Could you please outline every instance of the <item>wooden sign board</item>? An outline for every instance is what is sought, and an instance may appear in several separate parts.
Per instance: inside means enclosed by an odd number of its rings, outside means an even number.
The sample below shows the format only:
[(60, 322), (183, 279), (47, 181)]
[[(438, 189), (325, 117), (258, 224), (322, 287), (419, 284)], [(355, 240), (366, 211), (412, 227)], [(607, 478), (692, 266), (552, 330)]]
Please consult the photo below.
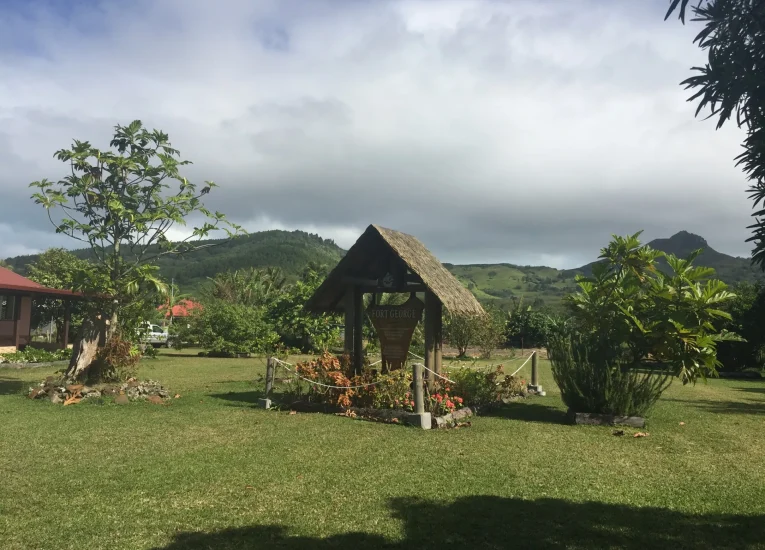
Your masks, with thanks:
[(367, 313), (380, 339), (383, 369), (387, 371), (402, 368), (408, 357), (409, 348), (414, 331), (418, 323), (422, 318), (424, 304), (413, 295), (405, 304), (397, 305), (375, 305), (367, 308)]

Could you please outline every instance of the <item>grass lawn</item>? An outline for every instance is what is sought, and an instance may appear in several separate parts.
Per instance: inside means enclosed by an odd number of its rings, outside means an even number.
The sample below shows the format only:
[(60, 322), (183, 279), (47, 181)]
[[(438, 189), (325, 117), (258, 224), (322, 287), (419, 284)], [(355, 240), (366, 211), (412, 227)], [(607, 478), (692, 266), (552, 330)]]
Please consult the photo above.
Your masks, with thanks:
[(765, 548), (765, 382), (717, 380), (694, 387), (672, 385), (650, 416), (649, 438), (613, 437), (611, 428), (564, 425), (564, 408), (550, 378), (548, 364), (542, 361), (542, 381), (549, 394), (507, 407), (494, 416), (475, 418), (471, 428), (431, 432), (328, 415), (265, 411), (254, 408), (258, 395), (253, 379), (265, 370), (262, 359), (205, 359), (166, 352), (160, 359), (144, 361), (141, 377), (159, 380), (180, 397), (168, 405), (93, 403), (64, 407), (24, 398), (25, 390), (54, 369), (0, 369), (0, 548), (78, 548), (201, 548), (489, 548)]

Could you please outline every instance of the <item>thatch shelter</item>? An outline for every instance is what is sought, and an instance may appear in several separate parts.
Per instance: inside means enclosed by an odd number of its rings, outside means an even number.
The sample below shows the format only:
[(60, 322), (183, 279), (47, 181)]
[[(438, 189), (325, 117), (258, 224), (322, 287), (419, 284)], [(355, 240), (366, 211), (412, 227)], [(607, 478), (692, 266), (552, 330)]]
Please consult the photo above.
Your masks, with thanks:
[(444, 306), (452, 315), (483, 315), (484, 311), (471, 292), (460, 283), (418, 239), (410, 235), (371, 224), (306, 303), (305, 309), (314, 313), (345, 312), (345, 350), (353, 356), (355, 369), (360, 370), (362, 361), (363, 294), (370, 293), (374, 296), (384, 293), (423, 293), (425, 300), (425, 328), (426, 350), (425, 365), (440, 373), (442, 361), (442, 318)]

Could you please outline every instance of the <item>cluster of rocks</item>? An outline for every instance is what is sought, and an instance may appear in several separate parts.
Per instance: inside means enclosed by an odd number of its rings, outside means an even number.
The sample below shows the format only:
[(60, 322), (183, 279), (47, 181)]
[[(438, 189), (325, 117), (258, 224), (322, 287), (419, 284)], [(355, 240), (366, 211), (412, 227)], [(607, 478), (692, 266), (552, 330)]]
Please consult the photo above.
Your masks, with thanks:
[(168, 391), (158, 382), (150, 380), (142, 381), (131, 379), (121, 384), (101, 384), (94, 386), (88, 386), (81, 384), (67, 384), (63, 381), (54, 377), (48, 377), (36, 387), (30, 387), (28, 398), (33, 399), (48, 399), (53, 403), (66, 405), (78, 403), (83, 399), (99, 398), (103, 396), (113, 396), (115, 404), (126, 404), (131, 400), (146, 400), (152, 403), (161, 404), (170, 397)]

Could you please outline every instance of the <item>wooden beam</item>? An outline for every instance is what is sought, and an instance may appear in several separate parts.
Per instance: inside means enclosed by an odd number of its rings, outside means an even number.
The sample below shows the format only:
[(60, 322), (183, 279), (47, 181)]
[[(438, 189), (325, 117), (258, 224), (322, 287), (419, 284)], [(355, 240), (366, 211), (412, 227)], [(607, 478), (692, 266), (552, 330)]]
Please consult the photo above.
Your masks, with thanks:
[(354, 343), (354, 299), (353, 290), (349, 289), (344, 298), (345, 317), (344, 340), (344, 352), (353, 357)]
[(71, 305), (68, 299), (65, 303), (64, 318), (63, 326), (62, 345), (62, 349), (67, 349), (68, 345), (69, 332), (71, 319)]
[(14, 346), (18, 352), (20, 345), (20, 340), (19, 323), (21, 312), (21, 296), (13, 296), (13, 310), (12, 314), (13, 322), (13, 338)]
[(354, 354), (353, 359), (354, 372), (359, 375), (362, 371), (363, 361), (363, 293), (362, 289), (358, 287), (354, 287), (353, 292), (354, 328), (353, 345)]
[(443, 354), (443, 310), (442, 303), (434, 296), (436, 304), (433, 304), (431, 313), (433, 317), (434, 345), (434, 369), (438, 374), (442, 374)]
[(424, 322), (425, 352), (425, 368), (431, 370), (426, 370), (424, 374), (427, 378), (429, 388), (431, 392), (436, 378), (431, 371), (435, 371), (436, 339), (436, 327), (434, 309), (441, 304), (431, 291), (426, 291), (425, 296), (425, 318)]

